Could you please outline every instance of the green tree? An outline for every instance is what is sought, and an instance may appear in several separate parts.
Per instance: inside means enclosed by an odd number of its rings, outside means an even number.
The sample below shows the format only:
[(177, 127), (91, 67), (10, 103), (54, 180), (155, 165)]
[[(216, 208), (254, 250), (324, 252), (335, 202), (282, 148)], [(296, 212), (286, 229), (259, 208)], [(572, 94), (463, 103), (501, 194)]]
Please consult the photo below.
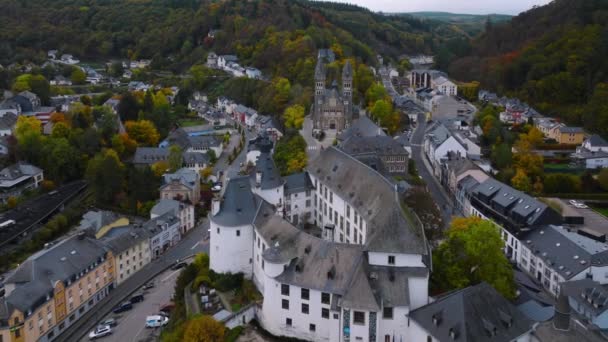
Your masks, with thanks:
[(73, 70), (70, 75), (70, 78), (73, 84), (80, 85), (85, 83), (86, 81), (86, 74), (81, 68), (75, 67), (74, 66)]
[(286, 128), (301, 129), (303, 124), (305, 115), (304, 111), (304, 107), (300, 105), (294, 105), (285, 109), (283, 116), (285, 123)]
[(115, 151), (111, 149), (108, 149), (99, 153), (93, 158), (89, 160), (86, 170), (85, 176), (95, 194), (97, 202), (105, 204), (114, 204), (115, 197), (122, 191), (124, 179), (124, 167)]
[(160, 136), (155, 126), (151, 121), (145, 120), (141, 120), (137, 121), (127, 121), (125, 124), (125, 128), (129, 136), (137, 142), (139, 146), (153, 146), (157, 145), (160, 138)]
[(606, 191), (608, 191), (608, 168), (603, 168), (599, 173), (597, 177), (597, 179), (602, 189), (603, 189)]
[(499, 228), (490, 221), (477, 218), (469, 218), (462, 222), (458, 221), (448, 230), (446, 240), (433, 252), (433, 264), (432, 283), (436, 290), (445, 291), (463, 288), (485, 281), (491, 285), (500, 293), (508, 299), (515, 299), (515, 287), (512, 269), (503, 251), (504, 243), (500, 234)]
[(169, 168), (171, 172), (175, 172), (177, 170), (182, 167), (183, 161), (183, 153), (181, 147), (178, 145), (172, 145), (169, 149), (169, 153), (168, 160)]
[(286, 136), (281, 139), (277, 143), (273, 157), (277, 167), (282, 175), (287, 175), (292, 173), (301, 171), (306, 166), (307, 160), (306, 150), (307, 146), (306, 142), (302, 136), (298, 133), (296, 133), (290, 136)]
[(138, 113), (140, 109), (137, 100), (132, 93), (128, 92), (122, 93), (118, 107), (118, 112), (123, 121), (132, 120), (136, 120), (138, 117)]
[(382, 84), (378, 83), (373, 83), (368, 89), (365, 94), (366, 101), (368, 106), (371, 107), (380, 100), (385, 100), (390, 99), (386, 90)]

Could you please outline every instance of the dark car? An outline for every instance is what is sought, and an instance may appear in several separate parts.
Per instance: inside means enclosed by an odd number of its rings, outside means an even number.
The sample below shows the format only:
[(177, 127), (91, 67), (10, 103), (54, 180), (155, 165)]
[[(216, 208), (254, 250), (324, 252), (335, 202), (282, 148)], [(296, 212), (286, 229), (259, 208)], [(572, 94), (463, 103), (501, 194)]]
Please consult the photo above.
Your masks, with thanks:
[(173, 270), (177, 270), (183, 268), (187, 266), (187, 263), (185, 262), (177, 262), (170, 268)]
[(112, 311), (115, 313), (119, 313), (131, 310), (132, 308), (133, 307), (131, 302), (124, 302), (118, 306)]
[(144, 301), (144, 297), (143, 294), (135, 294), (137, 295), (133, 295), (130, 299), (130, 303), (132, 304), (137, 303)]
[(146, 284), (143, 287), (144, 290), (150, 289), (155, 287), (154, 282), (150, 282)]

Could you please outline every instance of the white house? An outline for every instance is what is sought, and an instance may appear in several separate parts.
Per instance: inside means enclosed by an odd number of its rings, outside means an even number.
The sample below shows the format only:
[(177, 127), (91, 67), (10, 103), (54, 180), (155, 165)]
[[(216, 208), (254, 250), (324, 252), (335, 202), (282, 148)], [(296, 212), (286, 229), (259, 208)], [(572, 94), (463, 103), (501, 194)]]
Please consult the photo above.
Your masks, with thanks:
[(13, 132), (18, 118), (16, 114), (14, 113), (7, 113), (2, 116), (0, 116), (0, 137), (12, 135)]
[(251, 67), (247, 67), (245, 68), (246, 76), (249, 78), (255, 79), (259, 79), (262, 77), (262, 73), (259, 69)]
[(249, 177), (232, 178), (228, 183), (222, 201), (214, 200), (211, 216), (210, 268), (217, 272), (240, 272), (252, 279), (264, 298), (261, 309), (256, 314), (261, 326), (274, 335), (292, 337), (313, 341), (384, 341), (392, 339), (410, 341), (406, 315), (412, 310), (428, 304), (429, 250), (419, 223), (410, 221), (404, 214), (399, 204), (396, 189), (378, 173), (364, 164), (331, 146), (309, 165), (313, 215), (319, 227), (326, 227), (324, 235), (311, 234), (298, 228), (283, 218), (275, 206), (263, 199), (255, 189), (256, 180)]
[(80, 61), (69, 54), (63, 54), (60, 59), (61, 64), (62, 63), (71, 65), (78, 64)]
[(313, 209), (312, 200), (313, 202), (312, 194), (314, 191), (314, 187), (310, 178), (307, 172), (301, 172), (284, 177), (284, 200), (285, 206), (284, 217), (294, 225), (297, 226), (302, 223), (312, 223)]
[(183, 235), (192, 229), (193, 229), (196, 223), (195, 218), (194, 206), (192, 204), (170, 199), (160, 199), (150, 211), (150, 218), (153, 219), (161, 216), (167, 213), (170, 213), (179, 218), (180, 224), (180, 233)]
[(425, 136), (423, 149), (432, 166), (436, 176), (439, 176), (439, 172), (442, 159), (447, 157), (448, 152), (451, 152), (461, 156), (467, 156), (467, 148), (457, 139), (453, 135), (442, 123), (436, 122), (427, 129)]
[(218, 68), (223, 69), (225, 69), (230, 62), (238, 62), (238, 60), (237, 56), (233, 55), (219, 55), (217, 59), (217, 64)]
[(445, 77), (438, 77), (432, 80), (432, 88), (436, 90), (442, 94), (450, 96), (456, 96), (457, 94), (457, 85)]
[(181, 224), (180, 219), (171, 212), (168, 212), (157, 217), (152, 218), (143, 225), (143, 229), (146, 229), (150, 237), (150, 247), (152, 260), (158, 257), (171, 247), (178, 243), (181, 239)]
[(596, 134), (589, 136), (588, 138), (584, 140), (580, 147), (577, 148), (577, 151), (582, 148), (583, 149), (592, 152), (597, 152), (601, 151), (608, 152), (608, 142), (598, 135)]

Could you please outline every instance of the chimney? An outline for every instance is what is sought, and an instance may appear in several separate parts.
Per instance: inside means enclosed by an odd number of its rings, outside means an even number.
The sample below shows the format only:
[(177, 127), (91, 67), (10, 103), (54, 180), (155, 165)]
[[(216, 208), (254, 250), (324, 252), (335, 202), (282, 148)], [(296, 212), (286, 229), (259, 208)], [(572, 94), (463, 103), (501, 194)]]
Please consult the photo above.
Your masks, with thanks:
[(261, 186), (262, 176), (262, 172), (258, 170), (256, 172), (256, 187), (260, 187)]
[(211, 216), (215, 216), (220, 210), (220, 201), (221, 200), (213, 198), (215, 199), (212, 199), (212, 207)]
[(568, 297), (564, 292), (563, 289), (560, 289), (560, 294), (559, 294), (557, 302), (555, 306), (555, 313), (553, 321), (553, 325), (556, 330), (568, 331), (570, 328), (570, 314), (571, 310), (569, 302)]

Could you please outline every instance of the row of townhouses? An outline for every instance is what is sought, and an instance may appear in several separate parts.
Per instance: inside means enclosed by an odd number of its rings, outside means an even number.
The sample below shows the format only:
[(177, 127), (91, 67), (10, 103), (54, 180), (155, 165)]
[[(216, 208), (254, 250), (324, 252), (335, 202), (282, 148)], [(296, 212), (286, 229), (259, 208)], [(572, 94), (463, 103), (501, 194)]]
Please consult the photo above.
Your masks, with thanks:
[(257, 156), (255, 171), (251, 175), (230, 179), (221, 198), (213, 200), (210, 222), (210, 268), (219, 273), (242, 273), (254, 283), (264, 297), (255, 315), (263, 328), (275, 335), (314, 341), (521, 341), (531, 341), (534, 322), (521, 315), (516, 308), (489, 286), (483, 283), (430, 301), (428, 291), (431, 255), (421, 224), (409, 210), (400, 203), (396, 185), (366, 163), (335, 146), (322, 151), (303, 173), (281, 177), (268, 152), (264, 151)]

